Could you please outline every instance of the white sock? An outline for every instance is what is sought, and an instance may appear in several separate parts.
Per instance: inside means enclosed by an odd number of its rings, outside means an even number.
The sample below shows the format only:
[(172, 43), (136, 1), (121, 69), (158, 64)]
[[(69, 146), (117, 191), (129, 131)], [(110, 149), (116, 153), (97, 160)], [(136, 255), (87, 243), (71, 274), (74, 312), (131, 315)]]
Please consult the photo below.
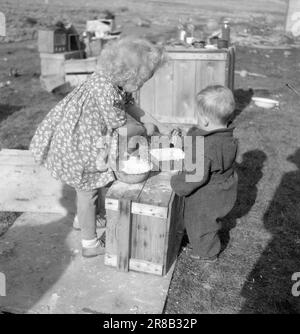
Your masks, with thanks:
[(99, 240), (97, 238), (93, 238), (95, 239), (87, 240), (82, 239), (82, 247), (87, 248), (94, 248), (99, 246)]

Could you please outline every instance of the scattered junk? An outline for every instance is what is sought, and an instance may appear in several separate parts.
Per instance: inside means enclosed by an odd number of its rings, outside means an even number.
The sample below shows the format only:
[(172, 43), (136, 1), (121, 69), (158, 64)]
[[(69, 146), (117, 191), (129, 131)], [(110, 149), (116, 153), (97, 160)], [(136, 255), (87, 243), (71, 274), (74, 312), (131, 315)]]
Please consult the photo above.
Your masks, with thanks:
[(239, 74), (242, 78), (247, 78), (245, 77), (250, 76), (262, 78), (267, 78), (267, 76), (266, 75), (250, 72), (246, 71), (248, 70), (244, 70), (238, 71), (236, 69), (235, 74)]
[(271, 99), (260, 97), (252, 97), (252, 99), (257, 106), (266, 109), (271, 109), (279, 106), (279, 101)]
[(299, 97), (300, 97), (300, 93), (292, 84), (288, 83), (285, 85), (292, 91)]
[(22, 75), (17, 68), (10, 68), (9, 72), (9, 76), (12, 77), (20, 77)]
[(0, 88), (3, 88), (11, 85), (11, 81), (8, 81), (4, 82), (0, 82)]
[(59, 21), (55, 26), (47, 30), (39, 30), (38, 35), (38, 49), (40, 53), (41, 65), (41, 81), (42, 85), (47, 91), (51, 92), (56, 88), (61, 86), (68, 82), (73, 88), (85, 80), (89, 75), (95, 71), (97, 64), (97, 58), (100, 54), (103, 47), (108, 41), (119, 38), (121, 32), (115, 30), (115, 15), (106, 10), (105, 17), (87, 21), (86, 26), (86, 30), (80, 35), (72, 24), (65, 24)]
[(190, 46), (194, 47), (198, 49), (204, 48), (208, 50), (227, 49), (230, 47), (230, 22), (226, 18), (223, 22), (221, 27), (214, 19), (213, 22), (208, 21), (208, 28), (209, 34), (205, 38), (203, 32), (195, 32), (196, 28), (192, 18), (188, 18), (188, 20), (179, 19), (179, 22), (177, 26), (177, 36), (175, 40), (170, 41), (171, 45), (175, 46), (177, 45)]

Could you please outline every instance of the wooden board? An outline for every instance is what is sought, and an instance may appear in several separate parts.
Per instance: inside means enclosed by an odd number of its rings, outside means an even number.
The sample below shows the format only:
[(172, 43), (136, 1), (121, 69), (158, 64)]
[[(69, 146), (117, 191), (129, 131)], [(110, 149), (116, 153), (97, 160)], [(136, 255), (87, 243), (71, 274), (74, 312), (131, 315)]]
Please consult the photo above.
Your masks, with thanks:
[(81, 59), (83, 55), (83, 51), (71, 51), (73, 52), (57, 53), (52, 54), (48, 53), (40, 53), (41, 67), (41, 75), (44, 76), (53, 75), (57, 75), (64, 76), (65, 74), (65, 68), (64, 66), (65, 60), (72, 59)]
[(104, 265), (103, 256), (87, 259), (82, 258), (80, 247), (80, 233), (72, 230), (72, 222), (73, 216), (66, 216), (58, 214), (39, 214), (28, 213), (21, 215), (0, 241), (0, 270), (6, 275), (7, 289), (6, 297), (0, 297), (0, 311), (16, 313), (102, 314), (100, 313), (115, 314), (127, 314), (146, 313), (151, 314), (162, 313), (174, 267), (172, 267), (167, 276), (162, 277), (132, 272), (125, 273)]
[(0, 166), (1, 170), (0, 177), (0, 211), (33, 212), (72, 213), (76, 211), (75, 204), (75, 191), (70, 187), (61, 183), (60, 181), (55, 180), (45, 168), (37, 165), (34, 160), (30, 152), (26, 150), (8, 150), (4, 149), (0, 151)]
[(118, 223), (118, 235), (117, 256), (117, 266), (118, 270), (128, 272), (129, 270), (130, 249), (131, 237), (131, 200), (129, 200), (122, 198), (119, 203), (119, 209), (118, 214), (119, 212)]
[(65, 82), (65, 76), (64, 76), (56, 74), (52, 75), (41, 76), (40, 79), (40, 80), (42, 88), (49, 92), (51, 92), (56, 88), (64, 84)]
[(66, 60), (64, 63), (64, 70), (66, 74), (83, 73), (91, 73), (95, 71), (97, 66), (97, 58), (95, 57), (90, 57), (86, 59), (74, 59)]
[(65, 77), (65, 82), (67, 82), (73, 87), (75, 87), (79, 85), (89, 78), (87, 77), (91, 74), (66, 74)]

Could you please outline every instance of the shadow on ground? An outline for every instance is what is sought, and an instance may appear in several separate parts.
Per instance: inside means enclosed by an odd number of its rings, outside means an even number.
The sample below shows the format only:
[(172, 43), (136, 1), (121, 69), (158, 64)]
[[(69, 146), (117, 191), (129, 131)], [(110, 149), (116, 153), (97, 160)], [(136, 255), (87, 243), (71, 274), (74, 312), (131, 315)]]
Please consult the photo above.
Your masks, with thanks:
[[(11, 229), (6, 235), (10, 234), (10, 238), (1, 237), (0, 242), (0, 265), (1, 271), (5, 273), (7, 282), (7, 297), (0, 299), (0, 313), (1, 309), (5, 311), (25, 313), (31, 310), (37, 303), (59, 279), (71, 262), (74, 255), (66, 243), (66, 239), (72, 228), (71, 219), (71, 214), (69, 219), (64, 218), (50, 223), (43, 223), (27, 221), (25, 226), (21, 224)], [(68, 193), (65, 187), (61, 201), (62, 205), (66, 202), (63, 199), (65, 193)], [(42, 310), (42, 313), (51, 313), (51, 304), (48, 309)], [(44, 217), (40, 213), (37, 218)]]
[(20, 110), (24, 107), (22, 106), (17, 106), (5, 104), (0, 104), (0, 124), (3, 121), (15, 112)]
[(229, 243), (230, 239), (230, 230), (236, 227), (237, 221), (249, 213), (256, 200), (257, 194), (257, 185), (263, 176), (263, 171), (262, 173), (263, 166), (267, 158), (266, 154), (260, 150), (253, 150), (247, 152), (243, 154), (242, 161), (241, 163), (237, 163), (236, 168), (238, 175), (238, 186), (237, 199), (234, 207), (231, 211), (226, 217), (222, 218), (222, 229), (220, 232), (220, 236), (222, 244), (222, 248), (221, 253), (225, 250)]
[(289, 156), (287, 160), (295, 164), (297, 168), (297, 170), (286, 173), (282, 178), (280, 183), (269, 206), (264, 215), (263, 219), (264, 227), (273, 237), (261, 255), (250, 274), (249, 274), (241, 292), (245, 300), (240, 313), (284, 313), (288, 314), (295, 313), (300, 313), (300, 299), (293, 296), (291, 291), (294, 283), (292, 280), (293, 273), (300, 272), (300, 148), (293, 155)]

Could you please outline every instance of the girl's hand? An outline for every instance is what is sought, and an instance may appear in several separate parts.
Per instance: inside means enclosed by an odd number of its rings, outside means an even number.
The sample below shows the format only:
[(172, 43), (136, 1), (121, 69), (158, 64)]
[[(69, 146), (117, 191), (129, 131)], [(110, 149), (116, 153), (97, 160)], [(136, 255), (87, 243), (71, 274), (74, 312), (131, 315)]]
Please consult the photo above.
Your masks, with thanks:
[(143, 125), (146, 130), (147, 134), (147, 136), (153, 136), (156, 131), (157, 131), (157, 127), (152, 123), (144, 123)]

